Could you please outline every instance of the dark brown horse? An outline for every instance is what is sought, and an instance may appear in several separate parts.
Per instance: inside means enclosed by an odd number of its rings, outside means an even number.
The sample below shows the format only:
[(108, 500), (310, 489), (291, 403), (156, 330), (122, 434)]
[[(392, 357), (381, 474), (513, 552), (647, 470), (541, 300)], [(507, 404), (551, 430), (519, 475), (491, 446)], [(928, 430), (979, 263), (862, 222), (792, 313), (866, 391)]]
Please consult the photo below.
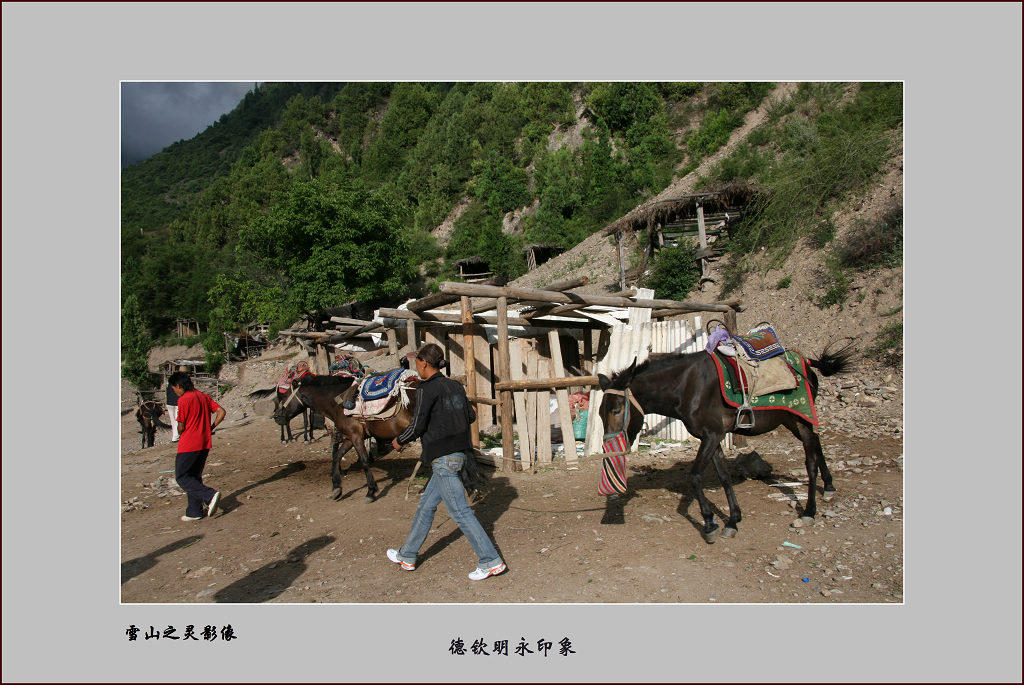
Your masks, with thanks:
[[(279, 392), (277, 387), (266, 389), (256, 390), (246, 396), (251, 399), (271, 397), (274, 407), (272, 415), (275, 421), (280, 427), (280, 438), (282, 443), (288, 443), (298, 438), (293, 437), (290, 425), (291, 420), (301, 413), (303, 420), (303, 442), (312, 442), (315, 416), (311, 415), (310, 407), (302, 403), (295, 394), (293, 385), (292, 390), (286, 393)], [(352, 384), (352, 378), (344, 376), (314, 376), (310, 375), (302, 378), (309, 379), (311, 384), (326, 388), (335, 396), (347, 390)]]
[[(781, 426), (791, 431), (803, 444), (809, 485), (808, 500), (801, 516), (812, 520), (816, 513), (815, 487), (819, 472), (824, 484), (823, 497), (828, 502), (836, 492), (814, 426), (804, 418), (784, 409), (753, 410), (753, 427), (734, 428), (737, 410), (723, 401), (716, 364), (710, 355), (702, 351), (688, 354), (657, 355), (637, 367), (635, 360), (631, 366), (609, 378), (599, 373), (600, 387), (605, 393), (598, 411), (608, 435), (625, 430), (630, 445), (641, 428), (644, 413), (654, 413), (682, 420), (688, 432), (701, 442), (690, 472), (690, 483), (704, 519), (703, 537), (712, 544), (719, 535), (718, 525), (714, 523), (712, 508), (703, 491), (703, 474), (710, 461), (724, 487), (729, 507), (729, 516), (722, 534), (726, 537), (735, 536), (742, 514), (722, 462), (724, 458), (720, 445), (727, 432), (750, 436), (760, 435)], [(817, 368), (824, 377), (849, 370), (854, 354), (848, 345), (832, 354), (827, 346), (818, 359), (807, 359), (806, 378), (813, 401), (818, 389), (818, 379), (811, 367)]]
[(136, 418), (140, 425), (142, 436), (142, 448), (151, 447), (154, 445), (155, 437), (155, 433), (158, 426), (169, 428), (171, 427), (159, 421), (159, 417), (163, 414), (164, 409), (160, 403), (153, 400), (147, 400), (142, 402), (136, 411)]
[[(300, 402), (331, 420), (335, 426), (333, 435), (331, 465), (332, 491), (329, 497), (336, 500), (342, 496), (340, 461), (350, 448), (355, 447), (367, 481), (367, 501), (374, 501), (379, 493), (379, 489), (370, 469), (370, 456), (365, 444), (367, 437), (389, 442), (400, 434), (410, 423), (415, 411), (415, 390), (418, 380), (411, 383), (409, 388), (403, 391), (408, 396), (408, 406), (398, 407), (397, 413), (386, 419), (374, 419), (344, 414), (343, 404), (344, 400), (354, 400), (359, 385), (351, 387), (342, 395), (342, 404), (335, 400), (338, 396), (312, 383), (309, 376), (295, 380), (293, 387)], [(388, 415), (388, 409), (397, 408), (393, 405), (402, 401), (401, 392), (383, 413)]]

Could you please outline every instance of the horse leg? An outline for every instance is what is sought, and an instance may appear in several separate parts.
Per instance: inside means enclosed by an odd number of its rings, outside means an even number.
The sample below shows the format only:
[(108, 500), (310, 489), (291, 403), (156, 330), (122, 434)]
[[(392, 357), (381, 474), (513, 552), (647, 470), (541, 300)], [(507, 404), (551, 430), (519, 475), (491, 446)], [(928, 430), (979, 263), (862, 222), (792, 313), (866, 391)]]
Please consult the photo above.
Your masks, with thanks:
[(367, 480), (367, 491), (366, 500), (369, 502), (374, 502), (378, 494), (379, 490), (370, 468), (370, 461), (368, 452), (363, 439), (353, 441)]
[(720, 437), (706, 435), (701, 438), (701, 442), (697, 455), (691, 468), (690, 477), (691, 486), (697, 499), (704, 522), (703, 536), (708, 544), (713, 544), (719, 536), (718, 526), (714, 521), (712, 508), (703, 491), (703, 471), (715, 453), (719, 449)]
[(334, 438), (332, 442), (331, 473), (332, 484), (333, 488), (329, 498), (335, 500), (339, 500), (342, 494), (341, 481), (342, 478), (340, 465), (341, 459), (346, 452), (351, 448), (352, 442), (336, 427)]
[(802, 442), (805, 452), (805, 464), (808, 476), (808, 499), (801, 518), (807, 521), (812, 521), (816, 514), (816, 484), (819, 467), (821, 467), (821, 473), (825, 486), (824, 498), (831, 499), (835, 491), (830, 473), (825, 465), (819, 437), (810, 425), (801, 421), (792, 431)]
[(729, 508), (729, 519), (726, 521), (722, 536), (728, 538), (735, 536), (738, 531), (737, 525), (742, 519), (741, 511), (732, 486), (731, 481), (726, 470), (723, 466), (724, 454), (721, 449), (720, 443), (712, 455), (711, 460), (719, 479), (725, 490)]

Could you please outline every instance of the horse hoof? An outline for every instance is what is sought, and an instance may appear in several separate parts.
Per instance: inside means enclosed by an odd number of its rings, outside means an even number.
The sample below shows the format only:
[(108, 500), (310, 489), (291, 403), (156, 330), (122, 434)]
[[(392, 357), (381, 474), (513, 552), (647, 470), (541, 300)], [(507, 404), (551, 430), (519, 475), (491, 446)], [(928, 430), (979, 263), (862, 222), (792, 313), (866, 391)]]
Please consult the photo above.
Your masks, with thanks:
[(336, 501), (341, 498), (342, 492), (341, 488), (337, 488), (332, 491), (328, 498)]
[(824, 502), (831, 501), (834, 499), (836, 492), (835, 490), (825, 490), (822, 497)]
[(801, 516), (800, 520), (806, 527), (814, 524), (814, 518), (810, 516)]
[(717, 540), (721, 532), (717, 525), (710, 531), (704, 531), (703, 536), (707, 544), (714, 544)]
[(726, 527), (722, 533), (722, 538), (731, 538), (735, 536), (738, 532), (736, 528)]
[(370, 495), (366, 495), (365, 500), (367, 503), (371, 503), (375, 501), (377, 497)]

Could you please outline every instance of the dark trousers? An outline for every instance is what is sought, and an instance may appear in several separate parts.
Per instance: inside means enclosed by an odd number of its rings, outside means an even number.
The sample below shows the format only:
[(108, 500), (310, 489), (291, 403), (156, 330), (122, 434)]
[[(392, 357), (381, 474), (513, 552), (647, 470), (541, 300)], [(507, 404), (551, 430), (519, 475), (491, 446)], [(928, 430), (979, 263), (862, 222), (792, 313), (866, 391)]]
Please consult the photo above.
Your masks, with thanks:
[(209, 452), (208, 448), (201, 450), (176, 454), (175, 478), (178, 485), (187, 494), (187, 502), (186, 515), (193, 517), (203, 517), (203, 505), (211, 500), (216, 491), (202, 483), (202, 474)]

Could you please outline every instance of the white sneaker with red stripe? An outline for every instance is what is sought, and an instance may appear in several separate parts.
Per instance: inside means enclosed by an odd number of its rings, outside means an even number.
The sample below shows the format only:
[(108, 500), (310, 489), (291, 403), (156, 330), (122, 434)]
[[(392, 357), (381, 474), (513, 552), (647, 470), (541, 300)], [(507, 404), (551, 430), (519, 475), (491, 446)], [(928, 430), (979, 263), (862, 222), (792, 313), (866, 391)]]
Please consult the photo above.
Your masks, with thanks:
[(482, 580), (501, 573), (506, 570), (506, 566), (504, 562), (499, 562), (498, 564), (489, 568), (478, 568), (468, 574), (468, 578), (472, 580)]
[(415, 564), (401, 560), (398, 556), (398, 550), (394, 549), (387, 549), (386, 555), (389, 560), (400, 565), (405, 571), (415, 571)]

